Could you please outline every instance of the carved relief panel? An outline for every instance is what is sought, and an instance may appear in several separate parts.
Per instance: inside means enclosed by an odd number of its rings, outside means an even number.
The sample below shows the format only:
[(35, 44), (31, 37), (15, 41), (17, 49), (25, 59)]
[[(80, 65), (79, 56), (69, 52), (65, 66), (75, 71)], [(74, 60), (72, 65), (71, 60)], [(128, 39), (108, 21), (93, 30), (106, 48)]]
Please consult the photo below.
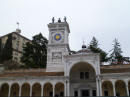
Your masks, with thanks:
[(52, 61), (55, 62), (61, 62), (62, 60), (62, 52), (52, 52)]

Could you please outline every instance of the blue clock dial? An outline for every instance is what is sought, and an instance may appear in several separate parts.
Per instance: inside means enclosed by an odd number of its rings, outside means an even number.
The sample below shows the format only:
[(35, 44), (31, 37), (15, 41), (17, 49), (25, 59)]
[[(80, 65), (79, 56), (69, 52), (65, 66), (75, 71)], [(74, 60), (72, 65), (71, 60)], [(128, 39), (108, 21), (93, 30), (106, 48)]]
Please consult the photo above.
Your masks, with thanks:
[(61, 40), (61, 34), (57, 33), (59, 34), (55, 34), (54, 36), (54, 39), (57, 41)]

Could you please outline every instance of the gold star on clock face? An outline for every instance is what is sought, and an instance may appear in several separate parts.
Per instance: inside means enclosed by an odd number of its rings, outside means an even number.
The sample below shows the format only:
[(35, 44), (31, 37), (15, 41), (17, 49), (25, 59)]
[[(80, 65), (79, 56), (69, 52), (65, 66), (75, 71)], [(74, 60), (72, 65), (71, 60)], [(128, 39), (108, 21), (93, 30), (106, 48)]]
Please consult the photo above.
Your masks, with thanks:
[(56, 35), (56, 36), (57, 41), (60, 37), (59, 35)]
[(54, 35), (54, 39), (57, 41), (59, 41), (61, 38), (61, 34), (58, 33)]

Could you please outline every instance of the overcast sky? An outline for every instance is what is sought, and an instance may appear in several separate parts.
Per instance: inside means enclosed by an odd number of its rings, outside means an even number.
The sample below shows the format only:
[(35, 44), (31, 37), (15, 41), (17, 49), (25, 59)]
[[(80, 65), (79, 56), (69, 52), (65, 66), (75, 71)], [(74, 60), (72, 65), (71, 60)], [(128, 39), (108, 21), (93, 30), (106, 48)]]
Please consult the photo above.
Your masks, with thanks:
[(101, 48), (108, 52), (112, 49), (112, 43), (114, 39), (114, 38), (118, 38), (119, 42), (120, 42), (124, 57), (125, 56), (129, 56), (130, 58), (130, 0), (0, 0), (0, 36), (4, 35), (15, 30), (17, 27), (16, 22), (20, 22), (20, 28), (23, 32), (21, 34), (30, 39), (31, 39), (31, 37), (39, 33), (39, 32), (43, 32), (41, 33), (48, 38), (48, 31), (47, 24), (51, 22), (51, 18), (54, 17), (57, 19), (59, 18), (63, 19), (65, 15), (70, 26), (70, 30), (71, 32), (69, 37), (70, 43), (70, 48), (74, 50), (78, 50), (80, 49), (84, 39), (86, 46), (90, 42), (93, 36), (95, 36), (99, 42)]

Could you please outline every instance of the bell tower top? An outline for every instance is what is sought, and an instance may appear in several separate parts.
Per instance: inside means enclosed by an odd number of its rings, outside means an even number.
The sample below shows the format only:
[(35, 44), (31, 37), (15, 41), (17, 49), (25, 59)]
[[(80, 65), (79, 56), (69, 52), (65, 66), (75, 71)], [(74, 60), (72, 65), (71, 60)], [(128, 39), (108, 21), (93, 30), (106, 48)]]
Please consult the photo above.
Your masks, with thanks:
[(48, 24), (49, 32), (49, 44), (47, 45), (56, 44), (68, 44), (68, 37), (70, 32), (69, 25), (66, 20), (66, 17), (64, 17), (64, 21), (62, 22), (60, 18), (59, 18), (57, 22), (55, 22), (55, 18), (53, 16), (52, 21), (53, 22)]

